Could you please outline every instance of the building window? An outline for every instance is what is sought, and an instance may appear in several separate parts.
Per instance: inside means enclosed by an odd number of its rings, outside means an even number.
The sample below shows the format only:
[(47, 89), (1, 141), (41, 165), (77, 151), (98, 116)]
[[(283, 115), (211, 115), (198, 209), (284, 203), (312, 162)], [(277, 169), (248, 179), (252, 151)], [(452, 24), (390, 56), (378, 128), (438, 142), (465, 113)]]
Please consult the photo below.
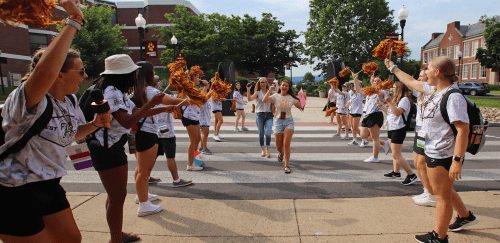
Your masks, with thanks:
[(469, 65), (468, 64), (464, 64), (463, 66), (462, 75), (462, 79), (468, 79), (469, 72), (468, 67), (469, 69)]
[(438, 49), (434, 50), (434, 58), (438, 57), (438, 50), (436, 50)]
[(427, 64), (427, 52), (424, 52), (423, 55), (423, 64)]
[(472, 49), (471, 56), (475, 57), (476, 56), (479, 43), (479, 40), (475, 40), (477, 41), (473, 41), (472, 44)]
[(454, 48), (454, 59), (458, 59), (459, 45), (455, 45)]
[(433, 51), (429, 51), (428, 53), (428, 57), (429, 63), (432, 61), (433, 57)]
[(29, 36), (30, 50), (32, 56), (38, 49), (43, 48), (48, 46), (47, 35), (30, 33)]
[(450, 47), (447, 47), (447, 56), (451, 58), (453, 55), (452, 56), (453, 53), (452, 46), (448, 46)]
[(442, 48), (441, 51), (441, 56), (446, 56), (446, 48)]
[(481, 66), (480, 69), (480, 77), (478, 78), (482, 79), (485, 79), (486, 77), (486, 68), (485, 66)]
[(471, 70), (470, 79), (477, 79), (477, 63), (475, 64), (471, 64)]
[(484, 49), (486, 49), (486, 44), (485, 39), (482, 39), (481, 42), (481, 47)]
[(465, 58), (471, 56), (469, 55), (470, 47), (470, 43), (468, 42), (466, 43), (464, 43), (463, 53), (463, 57)]

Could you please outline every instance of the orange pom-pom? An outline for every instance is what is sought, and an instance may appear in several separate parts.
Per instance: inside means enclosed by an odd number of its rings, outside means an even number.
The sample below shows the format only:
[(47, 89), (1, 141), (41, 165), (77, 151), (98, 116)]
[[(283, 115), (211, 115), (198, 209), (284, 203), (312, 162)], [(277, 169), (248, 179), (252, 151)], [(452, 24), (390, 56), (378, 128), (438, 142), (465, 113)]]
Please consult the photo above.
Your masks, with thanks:
[(190, 79), (188, 75), (182, 70), (187, 64), (185, 60), (181, 60), (175, 62), (168, 65), (171, 73), (169, 81), (170, 86), (175, 89), (178, 93), (178, 98), (182, 98), (189, 97), (190, 99), (190, 104), (199, 106), (201, 108), (205, 104), (208, 99), (207, 93), (200, 90), (196, 88), (194, 84)]
[(365, 89), (363, 94), (369, 96), (374, 95), (372, 94), (377, 94), (379, 92), (379, 88), (377, 87), (372, 86), (369, 86), (364, 88)]
[(367, 63), (363, 64), (362, 68), (365, 74), (366, 73), (370, 78), (378, 69), (378, 64), (374, 62), (369, 62), (371, 63)]
[(339, 76), (342, 77), (343, 77), (350, 74), (350, 72), (351, 72), (349, 67), (346, 67), (346, 68), (339, 72)]
[(396, 50), (397, 55), (400, 56), (404, 55), (404, 54), (407, 50), (404, 41), (395, 41), (391, 39), (385, 39), (371, 52), (373, 52), (372, 56), (381, 60), (383, 60), (389, 58), (393, 49)]
[(233, 99), (233, 102), (231, 107), (230, 108), (231, 111), (236, 111), (236, 99)]
[(191, 79), (192, 80), (196, 77), (200, 78), (204, 76), (205, 76), (204, 72), (202, 71), (198, 65), (196, 65), (192, 67), (191, 68), (189, 72), (189, 76)]
[(338, 109), (337, 107), (333, 107), (326, 110), (326, 112), (325, 117), (332, 116), (330, 115), (335, 115), (336, 110)]
[(213, 101), (220, 101), (222, 97), (223, 98), (227, 96), (231, 91), (231, 87), (232, 85), (227, 83), (227, 82), (221, 80), (217, 71), (214, 76), (211, 80), (212, 85), (209, 94), (209, 96), (211, 96)]
[(337, 88), (339, 84), (339, 80), (335, 77), (330, 80), (326, 82), (328, 83), (333, 87)]
[(255, 104), (252, 104), (252, 109), (251, 113), (255, 113), (255, 106), (256, 108)]
[(38, 27), (47, 27), (50, 25), (58, 24), (63, 21), (55, 21), (51, 20), (52, 14), (51, 9), (56, 8), (56, 3), (52, 0), (0, 0), (0, 18), (6, 25), (13, 26), (18, 26), (19, 24), (23, 24), (30, 25)]
[(390, 90), (388, 89), (392, 88), (393, 84), (393, 81), (389, 79), (386, 80), (380, 83), (378, 87), (380, 88), (378, 89)]

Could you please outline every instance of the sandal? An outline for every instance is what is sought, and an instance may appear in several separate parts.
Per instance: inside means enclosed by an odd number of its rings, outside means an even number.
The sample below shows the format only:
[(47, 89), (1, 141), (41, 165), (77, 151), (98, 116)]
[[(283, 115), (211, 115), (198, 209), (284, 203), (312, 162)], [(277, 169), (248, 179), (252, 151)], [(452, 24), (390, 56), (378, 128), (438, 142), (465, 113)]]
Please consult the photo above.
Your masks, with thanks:
[(278, 155), (278, 162), (283, 162), (283, 153), (279, 152), (281, 153)]
[(265, 157), (266, 155), (264, 151), (261, 152), (261, 157)]
[(287, 174), (291, 173), (290, 167), (289, 166), (285, 166), (284, 169), (285, 173)]
[(137, 235), (132, 233), (128, 233), (122, 232), (122, 240), (124, 243), (133, 242), (140, 240), (140, 237)]
[(265, 157), (270, 158), (271, 158), (271, 156), (269, 152), (266, 152), (267, 156)]

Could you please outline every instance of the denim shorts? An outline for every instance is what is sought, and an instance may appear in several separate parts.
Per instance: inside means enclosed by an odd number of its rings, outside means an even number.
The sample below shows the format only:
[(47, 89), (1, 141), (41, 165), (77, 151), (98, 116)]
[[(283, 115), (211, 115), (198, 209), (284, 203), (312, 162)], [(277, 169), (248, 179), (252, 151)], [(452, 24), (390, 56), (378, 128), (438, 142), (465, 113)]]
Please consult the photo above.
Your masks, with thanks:
[(286, 129), (290, 129), (294, 130), (294, 122), (293, 117), (286, 118), (285, 120), (275, 117), (274, 119), (273, 130), (275, 134), (278, 133), (284, 133), (285, 128)]

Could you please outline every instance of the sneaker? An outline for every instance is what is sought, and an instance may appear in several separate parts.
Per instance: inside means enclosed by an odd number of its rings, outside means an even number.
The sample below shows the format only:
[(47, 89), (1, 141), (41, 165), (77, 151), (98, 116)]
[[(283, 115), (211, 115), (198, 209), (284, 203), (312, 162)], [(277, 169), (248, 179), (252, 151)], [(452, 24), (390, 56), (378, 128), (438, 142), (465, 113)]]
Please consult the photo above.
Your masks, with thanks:
[[(156, 195), (148, 193), (148, 201), (151, 201), (149, 202), (159, 200), (159, 197)], [(140, 202), (138, 196), (136, 196), (135, 201), (136, 204), (139, 204)]]
[(159, 178), (149, 177), (148, 182), (149, 180), (149, 184), (157, 183), (161, 182), (161, 179)]
[(448, 236), (444, 237), (446, 238), (442, 240), (440, 239), (435, 231), (432, 231), (427, 234), (423, 235), (415, 235), (415, 239), (419, 242), (424, 243), (448, 243)]
[(218, 142), (220, 142), (221, 141), (219, 137), (220, 136), (213, 136), (213, 139)]
[(426, 196), (431, 194), (429, 193), (428, 192), (424, 187), (424, 192), (421, 194), (417, 195), (411, 198), (415, 201), (415, 200), (419, 200), (425, 197), (428, 197)]
[(366, 147), (369, 143), (368, 141), (367, 141), (365, 142), (360, 142), (362, 143), (358, 146), (362, 148)]
[(341, 138), (341, 140), (348, 140), (352, 139), (348, 136), (344, 136), (346, 137)]
[(198, 152), (202, 152), (204, 150), (200, 147), (198, 150)]
[(192, 184), (192, 181), (188, 180), (179, 179), (181, 180), (179, 182), (175, 182), (175, 180), (172, 184), (172, 187), (180, 187), (187, 186)]
[(340, 134), (333, 134), (333, 137), (340, 137)]
[(235, 128), (234, 131), (236, 132), (240, 132), (242, 131), (238, 128)]
[(385, 141), (384, 142), (383, 148), (384, 150), (386, 155), (388, 154), (390, 149), (389, 145), (389, 141), (387, 140)]
[(436, 199), (435, 195), (430, 194), (426, 194), (426, 196), (421, 198), (416, 199), (415, 202), (417, 205), (431, 207), (436, 207), (437, 203), (437, 199)]
[(217, 135), (219, 139), (224, 139), (224, 136), (223, 138), (220, 134), (218, 135)]
[(353, 146), (358, 145), (357, 141), (353, 141), (347, 144), (350, 146)]
[(401, 177), (401, 173), (397, 173), (393, 171), (392, 172), (385, 174), (384, 173), (384, 177), (393, 178), (399, 178)]
[(241, 130), (243, 131), (247, 131), (250, 130), (246, 127), (242, 127)]
[(340, 129), (343, 131), (345, 131), (345, 128), (343, 127)]
[(190, 171), (199, 171), (203, 170), (203, 167), (199, 166), (194, 163), (192, 164), (194, 165), (190, 165), (192, 166), (187, 165), (187, 169), (185, 170)]
[(139, 204), (138, 215), (140, 217), (154, 214), (158, 213), (162, 211), (162, 206), (160, 205), (155, 205), (148, 201)]
[(376, 158), (373, 156), (371, 156), (371, 157), (365, 160), (364, 161), (364, 162), (369, 163), (378, 163), (380, 162), (378, 158)]
[(210, 151), (208, 148), (201, 151), (201, 152), (206, 155), (212, 155), (211, 149)]
[(456, 221), (452, 224), (449, 226), (449, 230), (454, 232), (459, 231), (465, 228), (466, 227), (477, 224), (479, 221), (479, 219), (473, 215), (473, 214), (470, 210), (469, 212), (469, 217), (465, 218), (460, 218), (460, 216), (457, 216)]
[(406, 185), (410, 185), (417, 181), (418, 178), (416, 174), (411, 174), (413, 175), (407, 175), (407, 176), (403, 182), (401, 183), (406, 186)]

